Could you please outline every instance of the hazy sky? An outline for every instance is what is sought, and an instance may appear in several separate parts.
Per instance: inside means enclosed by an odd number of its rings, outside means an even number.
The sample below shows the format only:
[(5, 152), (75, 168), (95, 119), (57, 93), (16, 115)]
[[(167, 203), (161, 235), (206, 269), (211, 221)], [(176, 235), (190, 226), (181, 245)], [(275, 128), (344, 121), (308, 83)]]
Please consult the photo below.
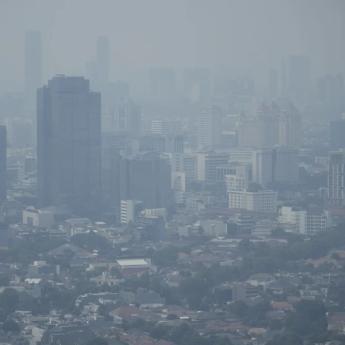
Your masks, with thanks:
[(265, 71), (271, 66), (278, 67), (282, 58), (289, 54), (308, 54), (312, 59), (316, 72), (344, 70), (345, 60), (345, 0), (0, 0), (0, 84), (8, 84), (9, 89), (22, 84), (24, 59), (24, 31), (33, 29), (42, 31), (44, 46), (44, 75), (48, 77), (55, 73), (65, 73), (82, 74), (85, 70), (85, 63), (94, 57), (97, 35), (107, 35), (111, 42), (112, 58), (112, 78), (124, 77), (126, 71), (154, 65), (182, 67), (195, 65), (208, 66), (224, 66), (239, 73)]

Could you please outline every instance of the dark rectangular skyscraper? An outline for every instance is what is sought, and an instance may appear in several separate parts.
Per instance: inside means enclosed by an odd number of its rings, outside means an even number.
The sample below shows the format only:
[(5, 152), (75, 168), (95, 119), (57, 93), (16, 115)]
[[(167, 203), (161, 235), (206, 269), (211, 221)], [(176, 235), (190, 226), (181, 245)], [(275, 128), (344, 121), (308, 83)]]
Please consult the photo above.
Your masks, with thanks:
[(100, 94), (91, 92), (89, 88), (89, 81), (81, 77), (56, 76), (45, 86), (38, 91), (37, 117), (38, 149), (38, 195), (41, 206), (54, 205), (69, 205), (73, 211), (81, 213), (85, 211), (92, 212), (97, 205), (100, 191), (101, 129), (101, 117)]
[(35, 107), (36, 93), (38, 88), (42, 86), (42, 50), (41, 33), (37, 31), (28, 31), (25, 36), (25, 94), (29, 111), (34, 111)]

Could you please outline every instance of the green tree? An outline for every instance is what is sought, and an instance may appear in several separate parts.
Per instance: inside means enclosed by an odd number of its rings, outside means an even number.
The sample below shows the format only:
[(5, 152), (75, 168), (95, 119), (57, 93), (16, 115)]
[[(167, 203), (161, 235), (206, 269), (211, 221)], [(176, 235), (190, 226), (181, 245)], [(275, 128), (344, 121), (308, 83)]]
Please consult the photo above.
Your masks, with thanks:
[(0, 307), (4, 312), (7, 315), (15, 311), (18, 305), (19, 301), (19, 296), (17, 291), (13, 289), (9, 288), (6, 288), (0, 295)]
[(286, 328), (290, 333), (298, 335), (305, 338), (312, 337), (317, 339), (322, 337), (326, 334), (328, 325), (327, 320), (326, 313), (326, 309), (322, 302), (316, 301), (303, 300), (297, 304), (295, 310), (288, 318), (286, 324)]

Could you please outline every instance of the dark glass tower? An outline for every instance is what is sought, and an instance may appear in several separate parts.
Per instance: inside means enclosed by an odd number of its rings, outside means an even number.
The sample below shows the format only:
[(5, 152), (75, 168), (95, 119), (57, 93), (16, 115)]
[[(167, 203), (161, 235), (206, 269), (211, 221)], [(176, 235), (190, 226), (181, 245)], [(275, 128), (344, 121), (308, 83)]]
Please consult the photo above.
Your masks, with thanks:
[(38, 194), (40, 206), (57, 205), (68, 205), (71, 210), (80, 214), (96, 211), (99, 200), (100, 191), (101, 131), (101, 118), (100, 93), (90, 92), (89, 81), (81, 77), (68, 77), (61, 75), (49, 80), (48, 85), (38, 90), (37, 105), (37, 129), (38, 179)]

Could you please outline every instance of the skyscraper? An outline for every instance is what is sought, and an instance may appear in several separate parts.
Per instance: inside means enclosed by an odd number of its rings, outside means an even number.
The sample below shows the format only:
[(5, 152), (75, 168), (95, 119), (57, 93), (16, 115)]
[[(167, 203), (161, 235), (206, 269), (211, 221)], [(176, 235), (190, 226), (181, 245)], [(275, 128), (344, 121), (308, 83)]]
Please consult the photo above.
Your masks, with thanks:
[(27, 107), (30, 112), (35, 112), (36, 93), (38, 88), (42, 86), (42, 44), (41, 33), (37, 31), (27, 31), (25, 37), (25, 92)]
[(7, 195), (7, 134), (6, 127), (4, 126), (0, 126), (0, 202), (5, 200)]
[(329, 138), (330, 146), (332, 150), (345, 149), (345, 119), (340, 119), (338, 120), (332, 121), (330, 122), (329, 131)]
[(120, 169), (121, 199), (127, 199), (138, 200), (142, 202), (145, 208), (168, 208), (171, 204), (172, 199), (171, 188), (171, 168), (168, 160), (155, 153), (148, 153), (128, 159), (122, 159)]
[(339, 151), (331, 152), (329, 158), (328, 184), (328, 193), (329, 203), (333, 206), (337, 207), (341, 207), (345, 205), (345, 151)]
[(100, 125), (100, 93), (90, 92), (89, 81), (81, 77), (68, 77), (60, 75), (50, 80), (47, 85), (38, 90), (37, 119), (37, 128), (38, 140), (37, 144), (38, 166), (38, 195), (41, 206), (54, 205), (67, 205), (73, 210), (81, 213), (85, 210), (97, 205), (100, 189), (101, 134)]
[(286, 66), (286, 80), (287, 84), (286, 87), (287, 95), (293, 102), (299, 106), (305, 105), (310, 95), (311, 87), (311, 63), (310, 59), (306, 56), (300, 55), (289, 55)]
[(207, 149), (213, 149), (219, 145), (221, 136), (222, 129), (222, 125), (221, 123), (222, 119), (222, 115), (220, 109), (216, 107), (212, 106), (213, 107), (206, 107), (201, 110), (198, 117), (198, 133), (197, 131), (198, 139), (198, 148), (202, 150)]
[(204, 68), (188, 68), (184, 72), (183, 80), (184, 78), (184, 83), (183, 87), (184, 95), (187, 99), (193, 103), (198, 102), (202, 102), (209, 101), (211, 91), (210, 80), (210, 73), (208, 69)]

